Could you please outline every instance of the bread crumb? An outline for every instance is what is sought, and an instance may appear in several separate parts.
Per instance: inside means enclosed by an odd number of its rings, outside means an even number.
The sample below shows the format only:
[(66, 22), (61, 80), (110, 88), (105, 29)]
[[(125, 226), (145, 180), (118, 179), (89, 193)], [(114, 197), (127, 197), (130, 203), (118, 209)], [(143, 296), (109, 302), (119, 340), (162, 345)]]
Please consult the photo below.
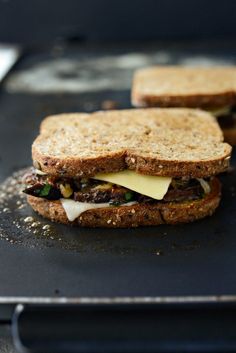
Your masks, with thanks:
[(31, 216), (27, 217), (24, 219), (24, 222), (28, 223), (29, 222), (33, 222), (34, 218), (33, 220), (33, 217), (29, 217)]
[(38, 227), (39, 223), (40, 222), (33, 222), (31, 225), (31, 227), (35, 228)]
[(117, 102), (113, 100), (104, 100), (101, 105), (102, 110), (110, 110), (117, 109), (118, 105), (118, 102)]
[(41, 228), (44, 230), (49, 230), (50, 229), (50, 225), (46, 224), (48, 225), (45, 225)]
[(4, 208), (3, 210), (4, 214), (6, 212), (10, 212), (10, 209), (8, 208)]

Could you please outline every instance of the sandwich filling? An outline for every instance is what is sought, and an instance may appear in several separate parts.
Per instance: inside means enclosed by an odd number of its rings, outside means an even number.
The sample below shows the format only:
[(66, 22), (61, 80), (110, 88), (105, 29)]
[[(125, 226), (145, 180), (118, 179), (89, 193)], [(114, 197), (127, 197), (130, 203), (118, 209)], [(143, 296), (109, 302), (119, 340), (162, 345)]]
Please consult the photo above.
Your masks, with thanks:
[(69, 220), (72, 221), (77, 218), (80, 214), (90, 209), (97, 208), (121, 206), (128, 206), (137, 203), (145, 203), (152, 204), (158, 202), (168, 203), (170, 202), (177, 203), (197, 200), (202, 198), (211, 191), (209, 179), (199, 179), (175, 178), (143, 175), (127, 170), (116, 173), (99, 174), (91, 178), (68, 178), (52, 176), (46, 174), (32, 168), (32, 170), (24, 176), (24, 181), (26, 185), (24, 192), (29, 195), (42, 198), (49, 200), (60, 200)]

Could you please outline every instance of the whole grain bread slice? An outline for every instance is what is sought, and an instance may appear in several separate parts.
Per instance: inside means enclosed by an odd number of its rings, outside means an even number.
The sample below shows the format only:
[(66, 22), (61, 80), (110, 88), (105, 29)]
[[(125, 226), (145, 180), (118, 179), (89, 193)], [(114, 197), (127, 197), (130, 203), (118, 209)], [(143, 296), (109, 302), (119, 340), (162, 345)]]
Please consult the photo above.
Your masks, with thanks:
[(222, 133), (214, 117), (204, 111), (189, 109), (154, 109), (135, 109), (100, 112), (87, 115), (75, 114), (67, 119), (67, 115), (60, 116), (60, 123), (56, 124), (58, 117), (53, 116), (48, 118), (42, 123), (41, 132), (34, 142), (32, 148), (32, 155), (35, 166), (48, 174), (75, 177), (93, 176), (100, 172), (114, 172), (126, 169), (131, 169), (143, 174), (178, 177), (207, 177), (222, 172), (228, 168), (231, 154), (231, 146), (223, 142)]
[(152, 226), (162, 224), (175, 224), (192, 222), (199, 219), (212, 215), (218, 206), (221, 198), (221, 191), (220, 184), (217, 178), (214, 178), (211, 182), (211, 193), (206, 195), (203, 199), (178, 203), (170, 203), (156, 202), (152, 204), (139, 203), (131, 206), (126, 206), (101, 208), (88, 210), (83, 213), (72, 222), (69, 221), (63, 208), (60, 201), (50, 201), (45, 199), (32, 196), (27, 196), (27, 199), (32, 208), (42, 216), (51, 220), (51, 221), (85, 227), (97, 227), (118, 228), (144, 226)]
[(136, 107), (191, 107), (208, 109), (221, 107), (230, 106), (236, 103), (236, 66), (220, 67), (215, 66), (211, 67), (155, 66), (135, 71), (132, 88), (132, 104)]
[(40, 126), (40, 133), (43, 134), (47, 134), (50, 130), (50, 134), (55, 130), (61, 129), (65, 127), (65, 122), (67, 127), (69, 126), (73, 128), (76, 124), (75, 120), (79, 118), (83, 119), (83, 117), (86, 117), (90, 114), (84, 113), (61, 113), (63, 114), (59, 114), (52, 116), (46, 117), (42, 122)]

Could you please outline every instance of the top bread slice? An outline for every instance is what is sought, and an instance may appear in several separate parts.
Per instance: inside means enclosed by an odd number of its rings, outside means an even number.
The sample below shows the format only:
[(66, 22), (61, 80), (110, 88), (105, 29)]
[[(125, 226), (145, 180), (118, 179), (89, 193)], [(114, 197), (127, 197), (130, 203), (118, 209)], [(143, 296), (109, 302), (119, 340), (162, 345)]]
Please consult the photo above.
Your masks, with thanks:
[(67, 113), (65, 114), (59, 114), (47, 117), (43, 120), (40, 126), (40, 133), (42, 134), (46, 133), (50, 131), (51, 135), (55, 129), (56, 130), (64, 128), (66, 124), (66, 128), (70, 127), (69, 126), (73, 128), (76, 124), (76, 120), (87, 116), (90, 114), (84, 113)]
[(32, 154), (34, 166), (44, 172), (52, 175), (72, 177), (89, 177), (101, 172), (115, 172), (125, 169), (131, 169), (143, 174), (176, 177), (208, 177), (224, 171), (229, 165), (231, 150), (231, 146), (223, 142), (222, 133), (214, 117), (208, 113), (198, 110), (178, 108), (174, 109), (167, 109), (151, 108), (149, 109), (135, 109), (111, 111), (102, 111), (89, 114), (63, 114), (46, 118), (42, 123), (40, 134), (33, 143)]
[(137, 107), (191, 107), (208, 109), (219, 108), (236, 104), (236, 66), (220, 67), (198, 67), (164, 66), (155, 66), (142, 69), (136, 71), (134, 75), (132, 90), (132, 104)]

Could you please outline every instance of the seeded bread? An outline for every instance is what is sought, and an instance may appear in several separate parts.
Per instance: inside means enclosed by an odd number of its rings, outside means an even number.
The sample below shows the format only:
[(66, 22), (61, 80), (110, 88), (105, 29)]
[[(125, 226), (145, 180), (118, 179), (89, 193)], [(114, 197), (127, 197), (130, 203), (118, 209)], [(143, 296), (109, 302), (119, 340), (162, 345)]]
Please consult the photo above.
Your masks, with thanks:
[(223, 138), (220, 128), (214, 117), (204, 111), (189, 109), (155, 109), (135, 109), (101, 112), (85, 115), (77, 114), (60, 116), (60, 123), (56, 124), (57, 117), (53, 116), (48, 118), (42, 123), (41, 132), (34, 142), (32, 148), (32, 155), (35, 167), (50, 175), (60, 175), (70, 177), (89, 177), (101, 172), (115, 172), (125, 169), (130, 169), (143, 174), (164, 176), (179, 177), (185, 176), (194, 178), (211, 176), (222, 172), (228, 168), (230, 159), (231, 147), (227, 144), (222, 142)]
[(230, 106), (236, 104), (236, 66), (226, 67), (192, 67), (170, 66), (155, 66), (138, 70), (135, 72), (132, 89), (132, 102), (135, 107), (195, 107), (209, 109)]
[(65, 114), (59, 114), (52, 116), (46, 117), (42, 122), (40, 126), (40, 133), (46, 133), (46, 134), (50, 131), (51, 134), (54, 130), (62, 129), (65, 125), (65, 121), (67, 127), (69, 126), (73, 128), (75, 124), (75, 119), (82, 118), (87, 116), (90, 114), (84, 113), (67, 113)]
[(63, 208), (60, 201), (49, 201), (42, 198), (31, 196), (27, 196), (28, 202), (35, 211), (44, 217), (50, 219), (51, 221), (85, 227), (99, 227), (116, 228), (158, 225), (161, 224), (173, 224), (193, 222), (194, 221), (212, 215), (219, 204), (221, 196), (221, 190), (220, 183), (217, 178), (214, 178), (211, 183), (211, 193), (206, 195), (203, 199), (178, 203), (167, 203), (157, 202), (151, 205), (145, 204), (135, 204), (131, 206), (115, 207), (92, 209), (84, 212), (76, 219), (72, 222), (69, 221)]

